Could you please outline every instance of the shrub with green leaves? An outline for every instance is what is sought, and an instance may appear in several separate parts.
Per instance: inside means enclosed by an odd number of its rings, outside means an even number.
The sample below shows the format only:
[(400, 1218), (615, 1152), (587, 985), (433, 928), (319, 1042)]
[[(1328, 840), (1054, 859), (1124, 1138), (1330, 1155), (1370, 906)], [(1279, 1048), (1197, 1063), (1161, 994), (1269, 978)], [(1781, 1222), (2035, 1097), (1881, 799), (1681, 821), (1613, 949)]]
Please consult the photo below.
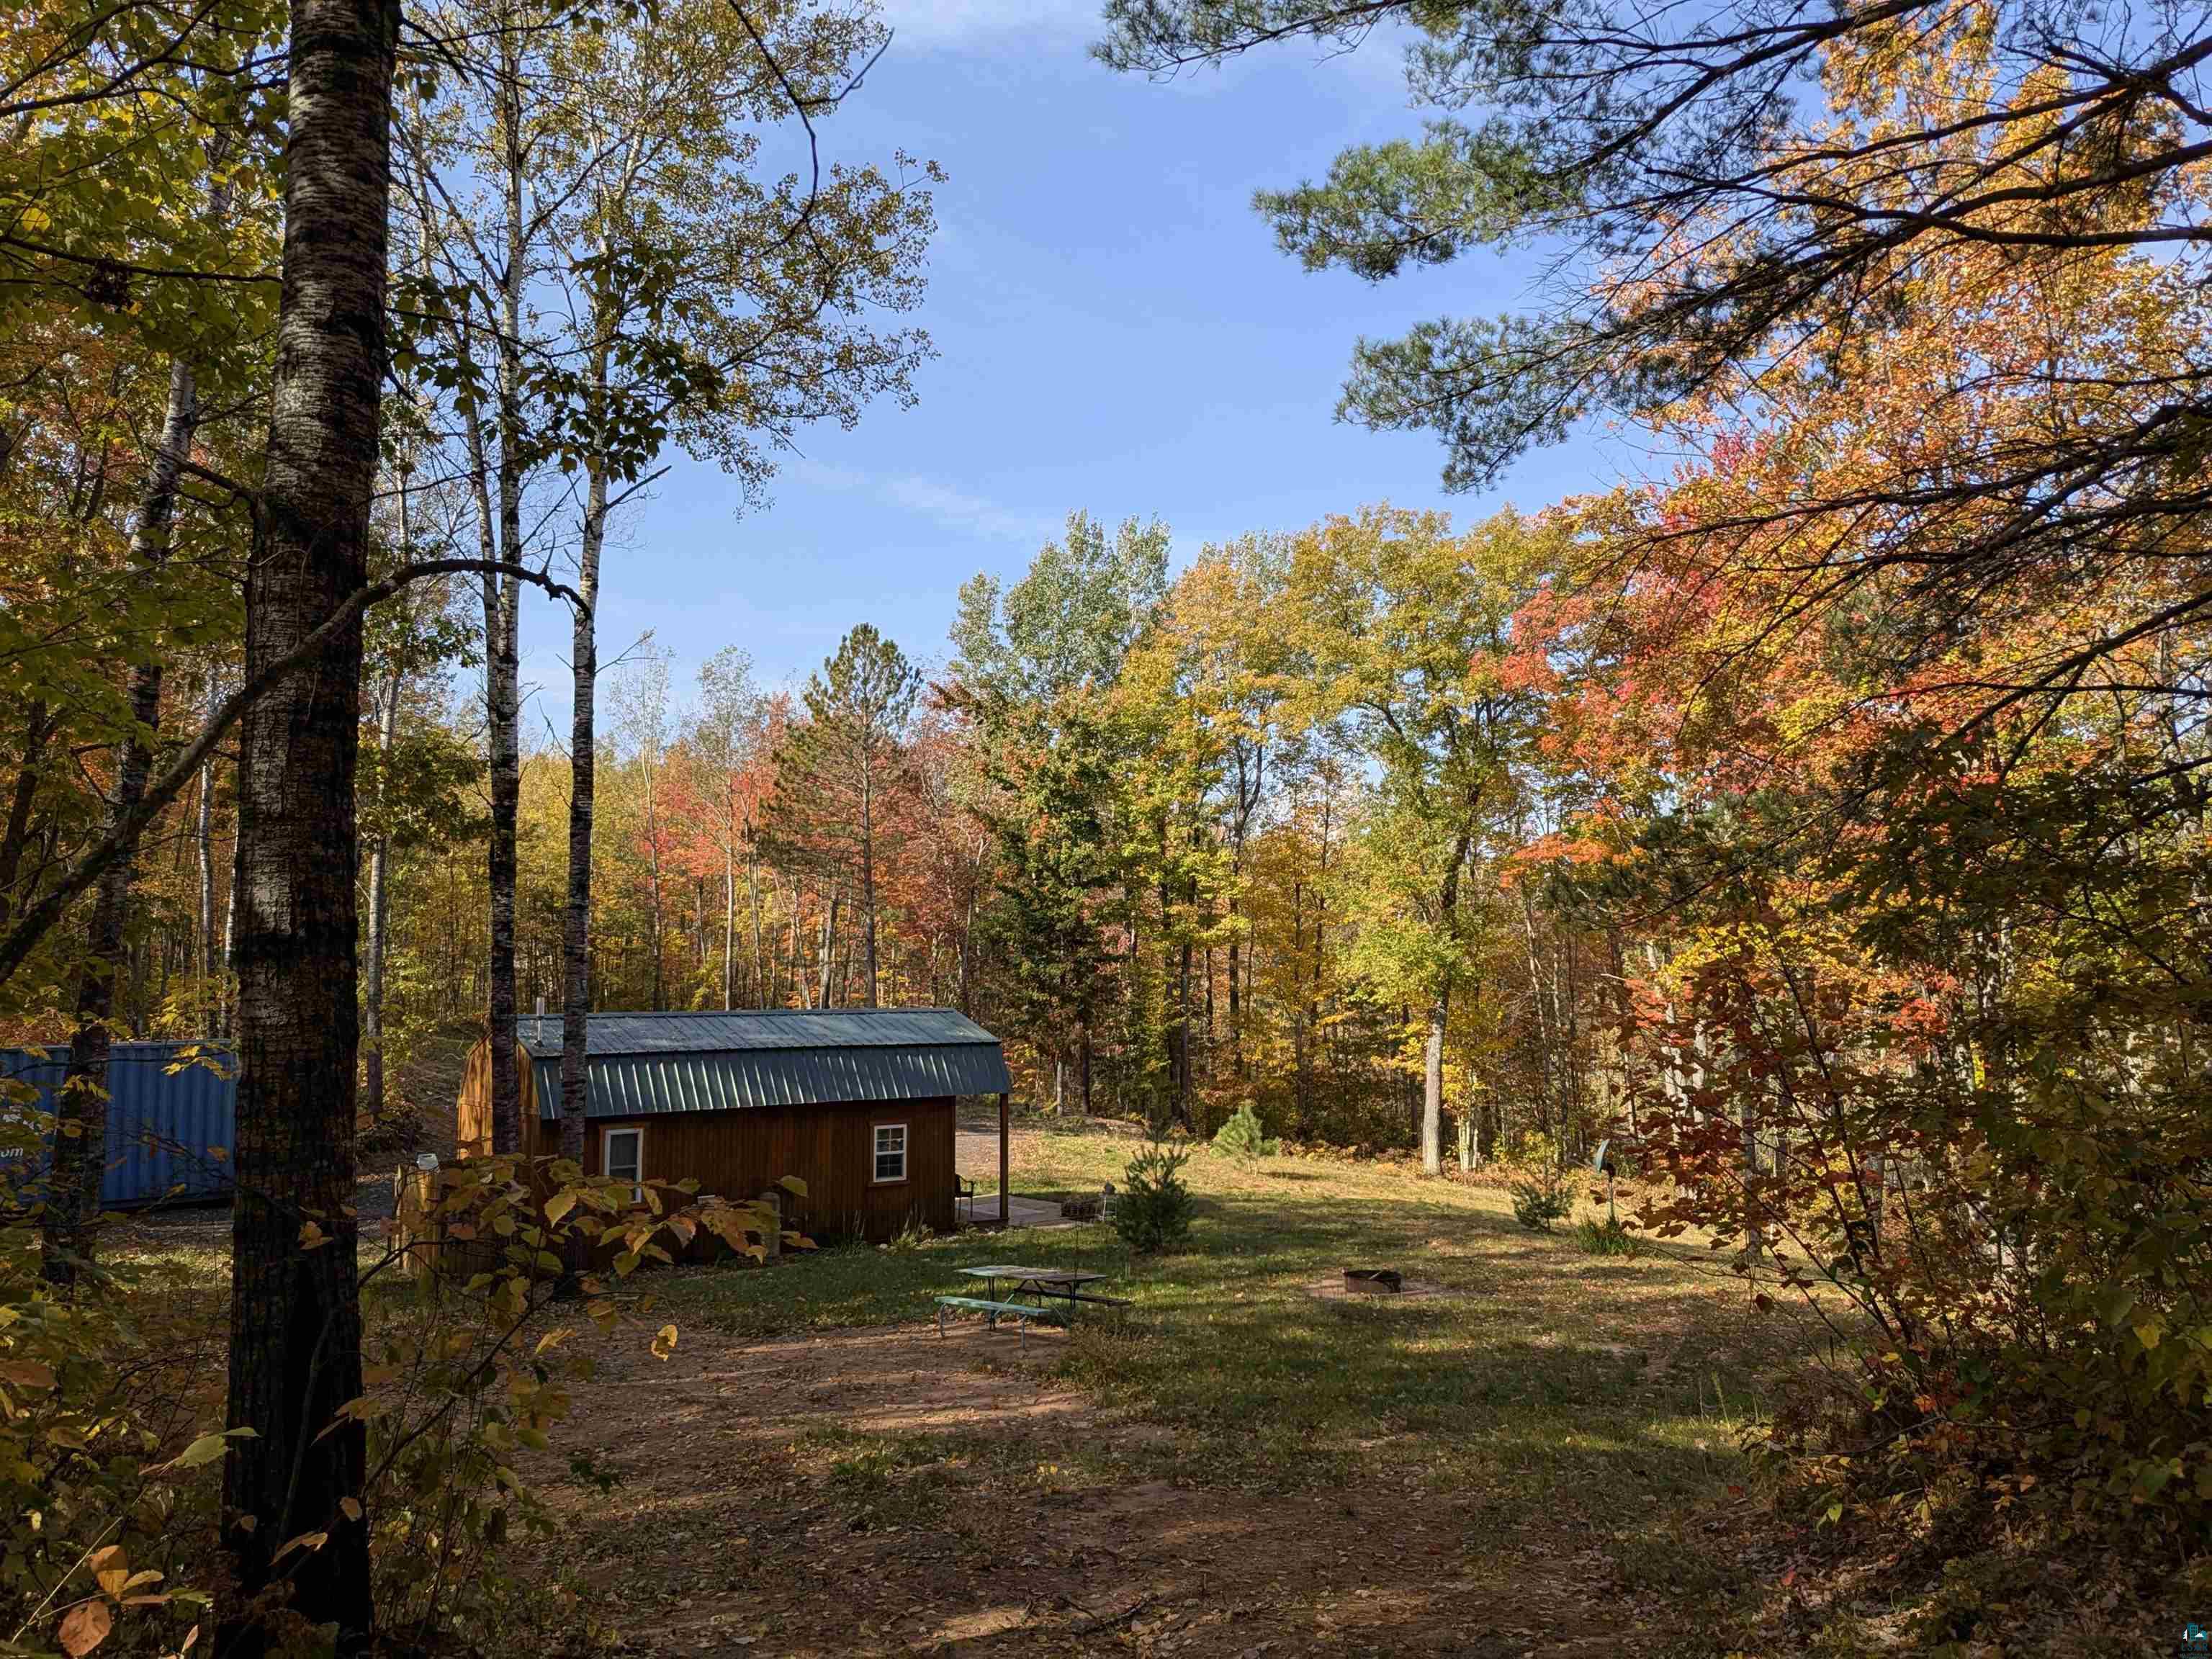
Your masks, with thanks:
[(1223, 1123), (1212, 1139), (1212, 1149), (1218, 1153), (1248, 1161), (1276, 1154), (1279, 1143), (1267, 1136), (1251, 1101), (1242, 1102), (1235, 1113)]
[(1589, 1253), (1604, 1255), (1632, 1255), (1637, 1249), (1637, 1240), (1628, 1228), (1616, 1218), (1585, 1218), (1577, 1228), (1577, 1240), (1582, 1249)]
[(170, 1653), (186, 1644), (208, 1606), (224, 1453), (244, 1430), (224, 1431), (207, 1411), (202, 1377), (223, 1364), (218, 1311), (167, 1264), (110, 1259), (64, 1290), (46, 1280), (40, 1232), (49, 1137), (74, 1131), (40, 1108), (27, 1085), (0, 1079), (0, 1653), (90, 1652), (121, 1626), (118, 1647)]
[(1189, 1157), (1186, 1152), (1153, 1145), (1138, 1154), (1126, 1167), (1124, 1191), (1115, 1206), (1115, 1225), (1121, 1237), (1139, 1254), (1156, 1254), (1180, 1245), (1188, 1235), (1195, 1203), (1178, 1173)]
[[(742, 1254), (762, 1256), (776, 1212), (663, 1185), (641, 1205), (628, 1183), (585, 1176), (573, 1162), (472, 1158), (416, 1178), (381, 1255), (363, 1266), (362, 1389), (329, 1423), (364, 1425), (367, 1480), (330, 1510), (296, 1516), (278, 1558), (318, 1550), (337, 1524), (368, 1524), (376, 1611), (386, 1630), (409, 1632), (408, 1651), (514, 1651), (544, 1645), (580, 1613), (574, 1588), (527, 1571), (502, 1547), (514, 1531), (552, 1524), (539, 1492), (517, 1469), (521, 1450), (544, 1451), (590, 1357), (563, 1346), (573, 1328), (638, 1326), (648, 1300), (617, 1295), (615, 1285), (647, 1261), (665, 1261), (703, 1231)], [(220, 1569), (223, 1460), (252, 1429), (222, 1426), (208, 1378), (222, 1375), (225, 1304), (158, 1252), (114, 1250), (66, 1291), (47, 1282), (39, 1229), (46, 1138), (68, 1132), (19, 1085), (0, 1079), (0, 1653), (179, 1652), (199, 1645)], [(326, 1651), (292, 1608), (240, 1601), (240, 1618), (257, 1621), (257, 1651)], [(356, 1247), (310, 1219), (301, 1226), (300, 1250)], [(574, 1300), (562, 1293), (570, 1262), (605, 1262), (576, 1276)], [(650, 1340), (664, 1358), (678, 1334), (666, 1324)]]

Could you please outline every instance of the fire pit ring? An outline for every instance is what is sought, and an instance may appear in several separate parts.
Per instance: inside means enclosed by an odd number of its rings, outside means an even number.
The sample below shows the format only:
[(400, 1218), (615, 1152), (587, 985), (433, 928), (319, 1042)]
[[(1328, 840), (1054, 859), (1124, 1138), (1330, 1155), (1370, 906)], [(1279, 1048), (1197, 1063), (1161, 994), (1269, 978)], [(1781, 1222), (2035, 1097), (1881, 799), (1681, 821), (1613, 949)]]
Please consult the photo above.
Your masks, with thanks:
[(1401, 1293), (1403, 1287), (1402, 1275), (1398, 1270), (1385, 1268), (1346, 1268), (1343, 1273), (1345, 1290), (1349, 1294), (1397, 1295)]

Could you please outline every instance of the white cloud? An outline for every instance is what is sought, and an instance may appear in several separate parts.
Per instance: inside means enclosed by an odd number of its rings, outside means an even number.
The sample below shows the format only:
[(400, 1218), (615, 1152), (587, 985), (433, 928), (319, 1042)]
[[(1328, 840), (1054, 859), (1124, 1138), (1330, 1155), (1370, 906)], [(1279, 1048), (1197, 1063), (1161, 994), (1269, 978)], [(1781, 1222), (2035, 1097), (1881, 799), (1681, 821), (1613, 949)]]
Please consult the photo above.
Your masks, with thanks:
[(883, 15), (894, 29), (900, 46), (925, 50), (1016, 46), (1085, 39), (1097, 32), (1100, 0), (883, 0)]
[(994, 539), (1022, 541), (1035, 544), (1051, 538), (1060, 526), (1056, 520), (1025, 514), (927, 477), (908, 474), (885, 480), (882, 492), (891, 501), (949, 529), (964, 530)]
[(807, 460), (793, 469), (794, 474), (821, 488), (866, 493), (945, 529), (987, 540), (1018, 543), (1034, 548), (1055, 537), (1063, 526), (1059, 519), (1021, 512), (933, 477), (913, 473), (878, 476)]

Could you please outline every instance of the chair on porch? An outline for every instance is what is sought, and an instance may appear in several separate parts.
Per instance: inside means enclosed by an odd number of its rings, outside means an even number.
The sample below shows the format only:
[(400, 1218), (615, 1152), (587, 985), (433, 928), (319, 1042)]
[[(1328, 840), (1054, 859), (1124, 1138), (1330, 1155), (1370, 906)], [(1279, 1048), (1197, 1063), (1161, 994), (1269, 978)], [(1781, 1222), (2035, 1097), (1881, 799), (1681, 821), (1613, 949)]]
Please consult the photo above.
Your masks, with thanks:
[(979, 1194), (976, 1178), (955, 1171), (957, 1216), (969, 1225), (1005, 1225), (1010, 1218), (1006, 1197), (1011, 1190), (1008, 1146), (1010, 1136), (1010, 1095), (1002, 1091), (998, 1099), (999, 1172), (997, 1213), (978, 1212)]

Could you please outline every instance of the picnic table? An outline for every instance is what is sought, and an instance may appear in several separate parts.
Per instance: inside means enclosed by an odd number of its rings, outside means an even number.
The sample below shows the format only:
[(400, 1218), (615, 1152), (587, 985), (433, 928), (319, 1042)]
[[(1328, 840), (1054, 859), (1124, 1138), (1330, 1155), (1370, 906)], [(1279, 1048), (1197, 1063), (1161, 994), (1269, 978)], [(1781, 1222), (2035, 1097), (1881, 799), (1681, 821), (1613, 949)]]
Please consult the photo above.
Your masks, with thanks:
[[(1006, 1264), (990, 1264), (958, 1269), (962, 1275), (987, 1281), (983, 1297), (939, 1296), (939, 1334), (944, 1334), (944, 1315), (948, 1309), (963, 1309), (982, 1312), (993, 1328), (1001, 1316), (1018, 1320), (1024, 1342), (1030, 1320), (1047, 1314), (1046, 1301), (1058, 1301), (1066, 1304), (1066, 1317), (1072, 1321), (1077, 1303), (1126, 1307), (1126, 1299), (1094, 1294), (1082, 1289), (1107, 1277), (1102, 1273)], [(1032, 1299), (1026, 1304), (1013, 1299), (1024, 1295)], [(1009, 1287), (1001, 1294), (1002, 1282)]]
[[(1071, 1304), (1086, 1301), (1106, 1305), (1123, 1305), (1121, 1299), (1087, 1294), (1080, 1287), (1104, 1280), (1103, 1273), (1004, 1264), (995, 1264), (959, 1268), (962, 1274), (987, 1280), (987, 1298), (994, 1301), (1010, 1300), (1021, 1296), (1065, 1300)], [(999, 1285), (1003, 1279), (1011, 1285), (1004, 1297), (999, 1293)]]

